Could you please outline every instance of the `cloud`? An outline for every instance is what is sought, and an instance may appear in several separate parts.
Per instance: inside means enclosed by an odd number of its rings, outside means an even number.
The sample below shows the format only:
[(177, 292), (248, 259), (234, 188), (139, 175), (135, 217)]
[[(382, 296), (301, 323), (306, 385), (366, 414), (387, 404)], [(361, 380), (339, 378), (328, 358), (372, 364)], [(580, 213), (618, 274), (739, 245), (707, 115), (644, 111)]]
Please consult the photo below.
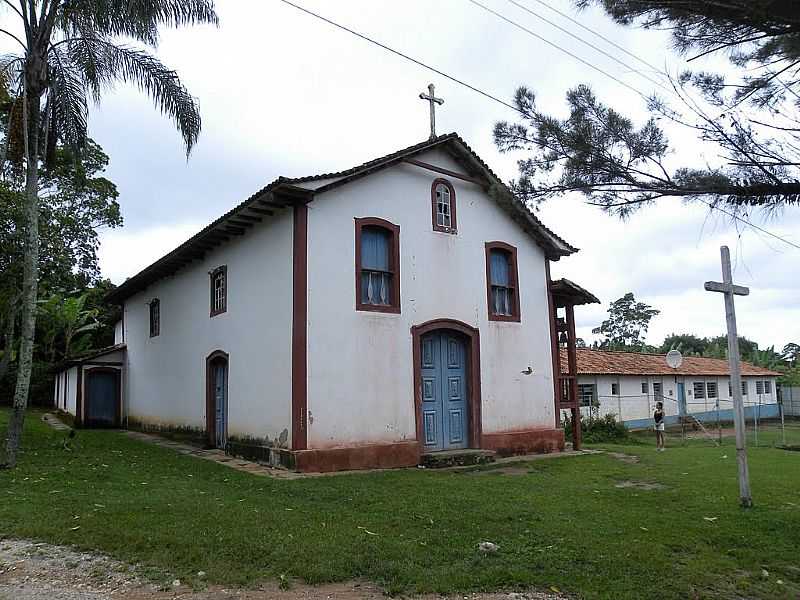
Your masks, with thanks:
[[(457, 84), (277, 2), (219, 2), (221, 28), (202, 27), (166, 33), (158, 53), (164, 62), (177, 70), (202, 107), (203, 131), (198, 145), (188, 162), (173, 126), (137, 91), (122, 87), (91, 112), (91, 133), (111, 156), (110, 178), (119, 185), (126, 228), (102, 234), (101, 265), (105, 275), (120, 282), (280, 175), (296, 176), (343, 169), (423, 140), (428, 136), (428, 107), (416, 97), (432, 80), (446, 103), (437, 113), (438, 132), (457, 131), (506, 180), (515, 177), (518, 155), (498, 154), (490, 137), (495, 121), (515, 119), (516, 113)], [(553, 276), (568, 276), (600, 296), (604, 305), (577, 309), (580, 335), (591, 339), (590, 329), (603, 319), (608, 303), (629, 291), (663, 311), (652, 324), (649, 340), (656, 341), (673, 330), (709, 335), (723, 331), (720, 297), (701, 290), (704, 280), (719, 278), (719, 244), (729, 244), (736, 260), (736, 280), (753, 288), (753, 295), (738, 302), (741, 332), (765, 345), (800, 339), (800, 321), (793, 312), (800, 289), (797, 273), (798, 250), (748, 230), (739, 233), (725, 218), (711, 217), (702, 206), (686, 207), (678, 200), (666, 200), (623, 223), (573, 198), (550, 202), (540, 213), (547, 224), (582, 251), (553, 265)], [(565, 117), (565, 92), (579, 83), (588, 82), (602, 100), (641, 122), (648, 116), (640, 96), (558, 51), (462, 0), (383, 2), (304, 0), (302, 4), (508, 101), (519, 84), (534, 88), (541, 108)], [(669, 54), (668, 33), (618, 27), (594, 8), (576, 17), (651, 64), (681, 70), (682, 58)], [(507, 3), (487, 0), (487, 4), (648, 94), (654, 87), (644, 79)], [(669, 130), (674, 150), (670, 164), (699, 164), (717, 159), (714, 149), (700, 145), (690, 131)], [(766, 227), (798, 240), (800, 213), (793, 207)], [(548, 12), (548, 16), (573, 31), (576, 26)], [(610, 47), (611, 52), (637, 67), (645, 67)], [(557, 7), (574, 14), (571, 3), (562, 0)]]
[(100, 235), (101, 245), (99, 255), (102, 274), (116, 284), (120, 284), (154, 262), (202, 229), (207, 224), (203, 222), (184, 222), (135, 230), (116, 229), (103, 231)]

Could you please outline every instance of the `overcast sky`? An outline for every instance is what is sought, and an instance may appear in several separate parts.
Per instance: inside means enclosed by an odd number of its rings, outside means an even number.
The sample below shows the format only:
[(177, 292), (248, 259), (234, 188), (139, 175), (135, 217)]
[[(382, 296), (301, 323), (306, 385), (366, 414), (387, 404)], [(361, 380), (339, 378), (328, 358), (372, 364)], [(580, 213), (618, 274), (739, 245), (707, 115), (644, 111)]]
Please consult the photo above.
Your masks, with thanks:
[[(111, 157), (110, 178), (118, 185), (125, 227), (102, 233), (101, 263), (103, 274), (119, 284), (277, 176), (296, 176), (343, 169), (423, 140), (428, 136), (428, 107), (416, 96), (432, 81), (446, 101), (438, 113), (438, 133), (457, 131), (505, 181), (515, 177), (517, 156), (498, 154), (490, 136), (495, 121), (515, 119), (513, 111), (275, 0), (219, 0), (220, 29), (198, 28), (166, 33), (158, 53), (163, 61), (178, 71), (201, 105), (204, 126), (200, 141), (188, 162), (175, 129), (136, 90), (120, 89), (91, 113), (91, 133)], [(713, 336), (724, 332), (722, 297), (703, 291), (703, 281), (720, 278), (719, 245), (729, 244), (735, 259), (735, 280), (752, 288), (750, 297), (737, 300), (740, 332), (765, 347), (800, 340), (800, 320), (795, 306), (800, 290), (797, 267), (800, 251), (696, 206), (688, 207), (671, 198), (623, 223), (574, 197), (553, 201), (540, 210), (541, 220), (582, 251), (554, 265), (553, 277), (567, 276), (594, 292), (604, 304), (578, 309), (579, 336), (592, 340), (591, 329), (603, 320), (608, 304), (629, 291), (663, 312), (653, 321), (647, 341), (658, 343), (671, 331)], [(300, 4), (371, 36), (508, 101), (521, 83), (536, 90), (540, 106), (563, 117), (565, 91), (579, 83), (589, 83), (603, 100), (643, 121), (643, 100), (632, 91), (465, 0), (369, 0), (295, 0)], [(652, 64), (677, 72), (683, 59), (671, 53), (666, 35), (615, 26), (601, 12), (574, 13), (567, 0), (548, 1)], [(648, 94), (654, 88), (649, 82), (504, 0), (481, 0), (487, 5)], [(670, 132), (675, 145), (674, 165), (716, 161), (686, 132)], [(799, 243), (800, 211), (794, 207), (763, 227)], [(588, 40), (590, 36), (534, 0), (520, 2)], [(634, 60), (595, 38), (605, 49), (629, 62)]]

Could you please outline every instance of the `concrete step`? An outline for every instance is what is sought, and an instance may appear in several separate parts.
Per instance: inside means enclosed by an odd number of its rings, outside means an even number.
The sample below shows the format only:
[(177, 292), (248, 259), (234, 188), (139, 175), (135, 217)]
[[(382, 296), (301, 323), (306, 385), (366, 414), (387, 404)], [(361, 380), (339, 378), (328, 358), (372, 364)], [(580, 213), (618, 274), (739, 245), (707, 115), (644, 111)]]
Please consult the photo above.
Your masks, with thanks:
[(496, 455), (495, 451), (476, 449), (463, 449), (459, 450), (442, 451), (423, 454), (421, 458), (420, 465), (426, 468), (444, 468), (460, 466), (468, 466), (486, 464), (495, 462)]

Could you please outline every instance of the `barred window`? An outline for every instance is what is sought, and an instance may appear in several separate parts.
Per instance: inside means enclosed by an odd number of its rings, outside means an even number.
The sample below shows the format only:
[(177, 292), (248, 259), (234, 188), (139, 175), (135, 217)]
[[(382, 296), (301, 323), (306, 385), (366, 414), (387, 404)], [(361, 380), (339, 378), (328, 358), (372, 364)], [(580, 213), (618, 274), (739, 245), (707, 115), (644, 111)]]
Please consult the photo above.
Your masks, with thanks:
[(227, 266), (221, 266), (210, 272), (210, 289), (211, 297), (210, 316), (212, 317), (227, 312)]
[(705, 386), (704, 382), (694, 382), (693, 387), (694, 397), (700, 399), (705, 399)]
[(596, 396), (596, 388), (595, 384), (578, 384), (578, 399), (581, 406), (592, 406), (595, 404)]
[(764, 382), (762, 381), (756, 381), (756, 394), (760, 395), (764, 393)]
[(151, 300), (149, 304), (149, 333), (150, 337), (156, 337), (160, 335), (160, 302), (157, 298)]
[(764, 381), (764, 393), (767, 394), (771, 394), (772, 390), (771, 381)]
[(717, 398), (717, 393), (718, 391), (716, 382), (707, 382), (706, 386), (707, 396), (708, 398), (713, 399)]
[(436, 231), (455, 234), (457, 232), (456, 219), (456, 199), (454, 187), (447, 180), (441, 179), (436, 179), (432, 186), (432, 207), (433, 229)]

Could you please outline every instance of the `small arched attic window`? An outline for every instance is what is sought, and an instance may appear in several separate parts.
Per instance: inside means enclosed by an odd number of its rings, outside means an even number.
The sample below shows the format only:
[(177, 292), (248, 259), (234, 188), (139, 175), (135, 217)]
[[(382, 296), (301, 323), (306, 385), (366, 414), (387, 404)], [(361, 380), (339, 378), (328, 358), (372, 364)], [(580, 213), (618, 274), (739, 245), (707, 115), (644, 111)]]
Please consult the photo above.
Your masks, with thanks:
[(452, 184), (448, 181), (442, 178), (434, 180), (431, 190), (432, 218), (433, 230), (446, 233), (457, 234), (456, 208), (456, 195)]

